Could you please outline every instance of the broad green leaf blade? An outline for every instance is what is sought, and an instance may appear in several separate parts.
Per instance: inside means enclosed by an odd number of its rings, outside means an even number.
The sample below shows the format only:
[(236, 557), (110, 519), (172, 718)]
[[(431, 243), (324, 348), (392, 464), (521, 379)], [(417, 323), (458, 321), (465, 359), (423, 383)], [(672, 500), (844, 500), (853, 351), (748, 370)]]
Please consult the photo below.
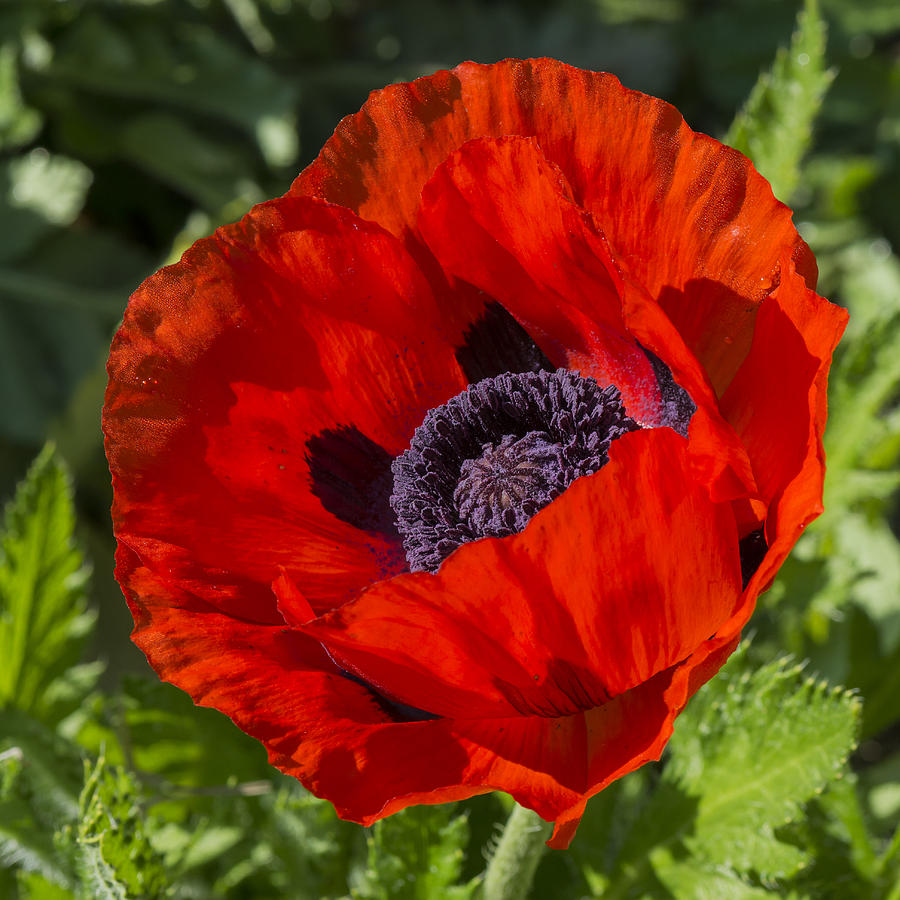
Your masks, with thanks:
[(675, 900), (773, 900), (776, 896), (784, 900), (802, 900), (797, 894), (785, 895), (780, 892), (776, 893), (749, 883), (734, 872), (722, 867), (717, 868), (693, 859), (676, 859), (664, 849), (653, 854), (653, 867), (659, 879)]
[(813, 123), (835, 73), (825, 68), (826, 27), (820, 15), (817, 0), (807, 0), (798, 17), (797, 26), (788, 49), (780, 49), (770, 70), (762, 75), (723, 140), (748, 155), (759, 170), (770, 182), (776, 197), (788, 202), (798, 180), (800, 163), (811, 143)]
[(699, 800), (692, 832), (684, 841), (701, 858), (742, 871), (753, 871), (764, 877), (784, 877), (804, 863), (802, 852), (775, 839), (774, 829), (798, 817), (804, 804), (837, 775), (854, 747), (861, 705), (856, 696), (805, 676), (799, 666), (790, 667), (782, 660), (737, 677), (727, 672), (685, 712), (678, 724), (666, 778)]
[(6, 511), (4, 532), (0, 541), (0, 657), (5, 663), (0, 669), (0, 707), (13, 707), (38, 714), (46, 710), (45, 697), (48, 688), (56, 678), (77, 662), (85, 638), (92, 628), (95, 616), (88, 610), (85, 593), (88, 571), (73, 538), (75, 524), (72, 491), (69, 476), (51, 444), (36, 459)]
[(638, 897), (661, 876), (652, 869), (654, 858), (672, 866), (668, 854), (679, 861), (687, 853), (695, 864), (766, 879), (786, 878), (796, 873), (809, 859), (801, 848), (779, 840), (778, 828), (802, 817), (804, 805), (838, 775), (854, 745), (860, 712), (859, 699), (843, 689), (835, 689), (804, 675), (801, 667), (779, 660), (752, 672), (742, 672), (746, 654), (737, 654), (710, 684), (694, 698), (676, 724), (663, 779), (629, 833), (616, 864), (610, 898)]

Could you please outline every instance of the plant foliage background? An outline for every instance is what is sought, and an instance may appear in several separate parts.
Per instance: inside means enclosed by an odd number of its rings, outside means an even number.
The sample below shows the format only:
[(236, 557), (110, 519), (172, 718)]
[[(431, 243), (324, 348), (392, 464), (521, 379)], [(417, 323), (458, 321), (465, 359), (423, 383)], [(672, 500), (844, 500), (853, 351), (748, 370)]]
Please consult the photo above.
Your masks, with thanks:
[(832, 377), (826, 513), (805, 535), (754, 619), (754, 636), (682, 715), (663, 762), (622, 779), (593, 800), (571, 851), (548, 854), (540, 867), (533, 896), (726, 900), (827, 898), (900, 900), (900, 469), (900, 211), (900, 6), (893, 0), (808, 0), (804, 9), (783, 0), (462, 0), (4, 0), (0, 15), (0, 491), (9, 498), (0, 543), (0, 895), (15, 900), (155, 898), (477, 898), (480, 875), (510, 801), (494, 794), (456, 805), (408, 810), (368, 830), (338, 821), (331, 809), (267, 766), (264, 751), (221, 716), (157, 681), (127, 639), (130, 619), (111, 576), (110, 495), (98, 424), (108, 343), (133, 286), (217, 224), (238, 218), (253, 202), (282, 193), (342, 116), (357, 109), (369, 90), (461, 61), (544, 55), (618, 74), (625, 84), (674, 101), (692, 126), (728, 140), (750, 155), (787, 203), (820, 261), (820, 292), (851, 308), (851, 323)]

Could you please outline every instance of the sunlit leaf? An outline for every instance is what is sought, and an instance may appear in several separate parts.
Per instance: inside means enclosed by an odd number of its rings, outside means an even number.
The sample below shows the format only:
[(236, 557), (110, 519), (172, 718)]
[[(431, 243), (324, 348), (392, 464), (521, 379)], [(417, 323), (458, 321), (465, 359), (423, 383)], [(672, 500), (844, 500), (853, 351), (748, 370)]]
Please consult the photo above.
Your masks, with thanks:
[(748, 155), (771, 184), (776, 197), (785, 201), (789, 199), (798, 181), (800, 163), (811, 143), (813, 124), (834, 74), (825, 67), (826, 28), (819, 11), (817, 0), (807, 0), (798, 18), (797, 27), (788, 49), (780, 49), (771, 70), (762, 75), (725, 137), (725, 141)]
[(74, 514), (71, 485), (67, 471), (49, 444), (34, 463), (12, 502), (6, 508), (4, 532), (0, 541), (0, 657), (5, 663), (0, 669), (0, 705), (38, 713), (47, 710), (46, 692), (52, 682), (78, 661), (84, 640), (93, 626), (94, 615), (88, 608), (85, 592), (88, 571), (83, 558), (74, 541)]
[(126, 900), (137, 897), (147, 900), (156, 900), (166, 895), (168, 884), (161, 858), (149, 842), (137, 788), (130, 776), (123, 769), (109, 769), (101, 757), (93, 767), (85, 769), (86, 778), (80, 801), (80, 817), (75, 839), (78, 849), (78, 871), (87, 895), (98, 900)]

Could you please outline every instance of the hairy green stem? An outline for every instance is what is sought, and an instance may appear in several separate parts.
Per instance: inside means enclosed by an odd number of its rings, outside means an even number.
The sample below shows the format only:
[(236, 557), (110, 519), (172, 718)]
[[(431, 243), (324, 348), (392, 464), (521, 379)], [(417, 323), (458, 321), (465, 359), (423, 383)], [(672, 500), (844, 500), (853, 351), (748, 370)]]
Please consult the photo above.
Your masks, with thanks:
[(535, 812), (516, 805), (511, 814), (495, 851), (488, 864), (483, 885), (482, 900), (525, 900), (529, 893), (537, 866), (545, 849), (545, 843), (551, 832), (552, 825), (543, 821)]

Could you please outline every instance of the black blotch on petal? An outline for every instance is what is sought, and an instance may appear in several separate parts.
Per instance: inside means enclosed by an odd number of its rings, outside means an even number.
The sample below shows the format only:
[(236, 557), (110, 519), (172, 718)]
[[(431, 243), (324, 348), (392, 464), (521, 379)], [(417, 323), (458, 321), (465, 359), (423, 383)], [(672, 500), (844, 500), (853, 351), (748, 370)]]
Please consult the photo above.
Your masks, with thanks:
[(696, 406), (688, 393), (675, 380), (669, 367), (657, 356), (645, 347), (641, 347), (652, 367), (658, 383), (663, 410), (661, 425), (669, 427), (684, 437), (687, 437), (690, 420), (696, 410)]
[(435, 714), (392, 700), (381, 693), (365, 680), (351, 672), (341, 668), (340, 672), (341, 676), (365, 688), (379, 707), (389, 718), (398, 723), (435, 720), (442, 717)]
[(312, 483), (312, 492), (320, 501), (325, 509), (343, 521), (363, 530), (378, 532), (399, 538), (389, 500), (392, 490), (393, 478), (391, 470), (392, 457), (385, 449), (362, 433), (354, 426), (341, 426), (334, 429), (328, 429), (308, 439), (306, 456)]
[(468, 381), (474, 383), (506, 373), (514, 374), (531, 371), (555, 371), (554, 367), (525, 330), (500, 303), (494, 301), (487, 304), (480, 318), (470, 325), (464, 333), (464, 343), (455, 352), (456, 358)]
[(759, 529), (749, 534), (739, 541), (739, 547), (742, 578), (742, 587), (746, 588), (749, 582), (759, 567), (768, 549), (763, 530)]

